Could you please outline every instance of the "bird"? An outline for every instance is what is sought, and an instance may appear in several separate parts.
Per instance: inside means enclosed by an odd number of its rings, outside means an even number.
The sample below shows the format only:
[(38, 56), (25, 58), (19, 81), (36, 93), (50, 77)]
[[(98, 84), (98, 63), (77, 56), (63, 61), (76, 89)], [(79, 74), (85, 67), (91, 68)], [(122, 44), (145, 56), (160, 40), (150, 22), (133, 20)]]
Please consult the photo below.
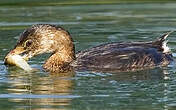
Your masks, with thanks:
[(36, 24), (24, 30), (24, 32), (20, 34), (20, 36), (16, 44), (12, 50), (7, 54), (4, 60), (5, 64), (9, 64), (12, 63), (8, 60), (10, 55), (18, 55), (26, 61), (35, 56), (40, 55), (46, 53), (52, 54), (48, 58), (43, 65), (43, 70), (50, 72), (56, 72), (60, 73), (67, 72), (71, 70), (80, 71), (86, 71), (113, 72), (111, 71), (120, 72), (135, 71), (152, 68), (166, 66), (173, 61), (173, 57), (171, 51), (167, 45), (167, 41), (166, 39), (170, 33), (174, 32), (172, 31), (168, 32), (157, 38), (157, 39), (153, 41), (123, 42), (112, 42), (103, 44), (81, 51), (75, 52), (75, 46), (71, 34), (66, 30), (60, 26), (51, 24)]

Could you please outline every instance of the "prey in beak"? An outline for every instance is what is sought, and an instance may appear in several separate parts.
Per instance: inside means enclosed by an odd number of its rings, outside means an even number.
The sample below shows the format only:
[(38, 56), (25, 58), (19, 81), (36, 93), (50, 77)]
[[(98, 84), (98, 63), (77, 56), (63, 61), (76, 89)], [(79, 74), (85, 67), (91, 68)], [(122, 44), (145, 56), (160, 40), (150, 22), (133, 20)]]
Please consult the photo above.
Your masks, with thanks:
[[(23, 53), (25, 53), (24, 49), (21, 47), (22, 48), (18, 47), (14, 49), (9, 52), (6, 56), (4, 60), (4, 63), (7, 65), (11, 65), (16, 66), (26, 71), (31, 71), (32, 69), (28, 63), (27, 62), (28, 58), (29, 60), (28, 55), (27, 55)], [(20, 54), (24, 54), (23, 56)]]

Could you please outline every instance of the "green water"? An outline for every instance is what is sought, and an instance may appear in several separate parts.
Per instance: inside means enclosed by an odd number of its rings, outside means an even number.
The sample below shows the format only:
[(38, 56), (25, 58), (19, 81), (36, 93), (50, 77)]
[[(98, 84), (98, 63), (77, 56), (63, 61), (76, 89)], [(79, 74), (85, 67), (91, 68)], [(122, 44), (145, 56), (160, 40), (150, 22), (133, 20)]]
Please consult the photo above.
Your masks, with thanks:
[[(176, 78), (175, 71), (176, 73), (175, 65), (171, 63), (168, 67), (158, 68), (138, 72), (118, 73), (108, 73), (82, 72), (75, 72), (75, 76), (69, 75), (70, 74), (65, 75), (51, 74), (43, 72), (41, 67), (47, 55), (35, 57), (30, 60), (29, 63), (33, 68), (41, 69), (41, 71), (30, 73), (24, 72), (24, 71), (14, 67), (8, 68), (3, 64), (3, 59), (7, 52), (14, 47), (20, 33), (26, 28), (34, 24), (41, 23), (57, 24), (62, 26), (70, 32), (74, 40), (76, 47), (76, 51), (83, 50), (103, 43), (115, 41), (147, 41), (152, 40), (164, 33), (171, 30), (176, 30), (176, 3), (172, 2), (162, 3), (143, 3), (141, 2), (116, 4), (113, 0), (109, 3), (104, 2), (100, 2), (99, 5), (94, 5), (93, 2), (86, 4), (86, 3), (74, 2), (64, 3), (68, 5), (61, 5), (51, 3), (47, 3), (44, 5), (39, 3), (34, 5), (24, 6), (20, 4), (23, 0), (19, 1), (17, 5), (13, 5), (15, 1), (7, 0), (0, 3), (0, 81), (0, 110), (176, 110)], [(176, 55), (175, 51), (176, 47), (176, 38), (174, 37), (176, 33), (172, 33), (169, 38), (169, 46), (173, 52), (174, 58)]]

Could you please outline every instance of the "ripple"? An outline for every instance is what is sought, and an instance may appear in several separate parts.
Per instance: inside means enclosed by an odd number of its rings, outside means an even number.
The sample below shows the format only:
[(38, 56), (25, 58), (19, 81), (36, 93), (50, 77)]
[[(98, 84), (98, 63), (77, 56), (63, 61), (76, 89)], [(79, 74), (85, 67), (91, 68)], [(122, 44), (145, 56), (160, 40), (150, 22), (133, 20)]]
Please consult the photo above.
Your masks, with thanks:
[(0, 26), (25, 26), (39, 24), (52, 24), (63, 25), (70, 24), (75, 25), (73, 24), (77, 24), (80, 22), (9, 22), (11, 23), (7, 22), (0, 22)]
[(41, 95), (27, 94), (19, 94), (21, 95), (15, 94), (0, 94), (0, 98), (24, 98), (22, 99), (30, 98), (35, 99), (48, 98), (52, 98), (56, 99), (54, 98), (59, 99), (64, 99), (62, 98), (66, 99), (64, 98), (70, 99), (79, 98), (82, 96), (74, 95)]

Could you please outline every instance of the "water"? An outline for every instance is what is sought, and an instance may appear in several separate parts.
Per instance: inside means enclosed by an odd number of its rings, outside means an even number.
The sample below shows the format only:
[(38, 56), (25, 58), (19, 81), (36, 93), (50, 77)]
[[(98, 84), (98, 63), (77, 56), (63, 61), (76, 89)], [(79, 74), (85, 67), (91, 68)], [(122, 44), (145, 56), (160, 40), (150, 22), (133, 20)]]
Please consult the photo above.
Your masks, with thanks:
[[(32, 25), (32, 24), (43, 23), (57, 24), (62, 26), (70, 32), (75, 42), (76, 47), (76, 51), (83, 50), (103, 43), (115, 41), (147, 41), (152, 40), (164, 33), (171, 30), (176, 30), (176, 17), (175, 13), (176, 7), (176, 3), (135, 3), (131, 4), (121, 4), (81, 5), (59, 5), (51, 6), (47, 5), (41, 6), (37, 5), (27, 6), (4, 5), (0, 6), (0, 109), (5, 110), (15, 109), (18, 110), (57, 110), (55, 109), (62, 110), (106, 110), (110, 109), (119, 110), (172, 110), (176, 109), (176, 78), (175, 73), (176, 71), (174, 63), (166, 67), (135, 72), (119, 73), (110, 73), (80, 72), (75, 72), (75, 74), (50, 74), (42, 71), (38, 71), (31, 73), (24, 72), (24, 71), (14, 67), (9, 68), (3, 65), (3, 58), (8, 51), (13, 48), (20, 33), (26, 28)], [(45, 55), (30, 59), (29, 63), (33, 67), (40, 69), (44, 61), (48, 57)], [(173, 55), (176, 56), (175, 50), (176, 46), (176, 38), (174, 37), (176, 33), (174, 33), (169, 36), (169, 46), (173, 52)]]

